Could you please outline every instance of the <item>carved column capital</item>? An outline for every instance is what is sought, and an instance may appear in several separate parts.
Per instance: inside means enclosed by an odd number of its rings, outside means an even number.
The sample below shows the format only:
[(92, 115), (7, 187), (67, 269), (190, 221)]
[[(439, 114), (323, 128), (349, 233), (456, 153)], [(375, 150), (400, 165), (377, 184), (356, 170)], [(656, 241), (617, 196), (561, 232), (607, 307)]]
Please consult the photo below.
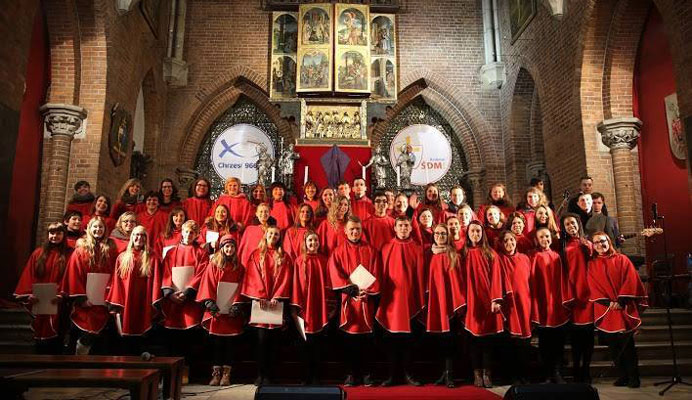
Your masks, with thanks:
[(634, 148), (640, 135), (640, 130), (642, 125), (642, 121), (634, 117), (624, 117), (605, 120), (599, 123), (597, 127), (602, 136), (602, 142), (612, 150), (621, 149), (625, 149), (630, 150)]
[(78, 106), (66, 104), (49, 103), (40, 107), (39, 111), (43, 114), (46, 127), (52, 137), (59, 136), (67, 136), (72, 139), (75, 134), (79, 133), (83, 127), (83, 123), (87, 115), (86, 109)]

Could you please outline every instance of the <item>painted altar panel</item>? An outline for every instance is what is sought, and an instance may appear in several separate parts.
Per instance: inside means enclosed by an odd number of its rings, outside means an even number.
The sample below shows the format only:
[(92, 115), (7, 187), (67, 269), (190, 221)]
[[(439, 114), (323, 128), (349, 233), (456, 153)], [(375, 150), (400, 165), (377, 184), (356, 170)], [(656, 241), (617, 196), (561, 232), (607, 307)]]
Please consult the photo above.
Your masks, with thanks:
[(298, 42), (297, 77), (296, 92), (320, 92), (332, 90), (332, 59), (333, 5), (325, 3), (300, 5), (298, 21)]
[(396, 101), (397, 95), (397, 75), (398, 77), (396, 58), (396, 35), (395, 14), (371, 14), (370, 23), (370, 82), (371, 98), (375, 100), (392, 101)]
[(270, 96), (272, 100), (291, 98), (295, 97), (296, 93), (296, 77), (297, 67), (296, 63), (298, 34), (298, 28), (297, 13), (285, 12), (274, 12), (272, 16), (272, 48), (271, 53)]
[(335, 91), (347, 93), (370, 93), (369, 75), (370, 65), (370, 40), (369, 7), (365, 5), (345, 4), (335, 4), (335, 17), (336, 23), (334, 36), (336, 40), (335, 49)]

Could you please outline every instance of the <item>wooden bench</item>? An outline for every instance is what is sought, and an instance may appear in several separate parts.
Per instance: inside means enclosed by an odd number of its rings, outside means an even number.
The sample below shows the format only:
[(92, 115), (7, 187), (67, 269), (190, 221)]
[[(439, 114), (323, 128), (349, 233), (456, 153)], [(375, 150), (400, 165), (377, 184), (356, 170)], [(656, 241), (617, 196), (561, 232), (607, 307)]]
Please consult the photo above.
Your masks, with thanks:
[(143, 360), (137, 356), (58, 355), (12, 355), (0, 354), (0, 368), (56, 369), (60, 368), (83, 369), (98, 369), (107, 368), (130, 369), (158, 369), (163, 379), (163, 399), (181, 400), (183, 357), (156, 357), (149, 361)]
[(44, 387), (74, 387), (119, 388), (129, 390), (131, 400), (158, 400), (158, 393), (159, 371), (155, 369), (41, 369), (43, 370), (23, 371), (13, 374), (5, 373), (2, 378), (2, 385), (15, 395), (20, 395), (31, 388)]

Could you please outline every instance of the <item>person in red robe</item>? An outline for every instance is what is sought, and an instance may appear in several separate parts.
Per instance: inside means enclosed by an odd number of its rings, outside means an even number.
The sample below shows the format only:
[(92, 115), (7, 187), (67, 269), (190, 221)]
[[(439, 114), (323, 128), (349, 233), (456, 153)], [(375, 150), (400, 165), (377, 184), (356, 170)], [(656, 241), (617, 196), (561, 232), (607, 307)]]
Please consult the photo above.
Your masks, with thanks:
[(571, 309), (571, 323), (569, 328), (572, 357), (574, 382), (591, 383), (590, 370), (590, 364), (594, 348), (593, 305), (590, 301), (589, 289), (587, 277), (587, 264), (593, 252), (592, 244), (585, 237), (579, 216), (575, 214), (567, 213), (560, 217), (561, 235), (563, 239), (561, 256), (568, 272), (569, 282), (574, 299)]
[[(75, 354), (80, 355), (87, 355), (107, 323), (109, 314), (105, 304), (95, 304), (91, 302), (106, 298), (117, 254), (114, 242), (105, 236), (106, 228), (103, 219), (97, 217), (92, 219), (87, 227), (85, 236), (79, 239), (67, 266), (60, 291), (75, 301), (70, 317), (73, 323), (79, 331), (76, 347)], [(88, 281), (98, 277), (104, 278), (107, 283), (102, 293), (95, 293), (96, 298), (89, 298), (87, 294)]]
[(539, 188), (531, 187), (525, 192), (524, 201), (519, 204), (517, 208), (517, 211), (522, 213), (525, 218), (526, 231), (530, 232), (534, 230), (536, 209), (540, 204), (546, 204), (541, 202), (545, 200), (545, 196)]
[(457, 216), (460, 210), (464, 207), (468, 207), (468, 204), (466, 202), (466, 197), (464, 189), (460, 185), (456, 185), (449, 189), (450, 200), (446, 203), (445, 212), (445, 218), (452, 216)]
[(499, 256), (489, 245), (481, 222), (473, 221), (468, 225), (466, 243), (461, 252), (464, 258), (462, 275), (463, 291), (466, 301), (464, 321), (465, 329), (470, 333), (471, 355), (472, 366), (474, 371), (474, 385), (478, 387), (492, 387), (491, 361), (492, 357), (492, 342), (494, 335), (503, 332), (503, 318), (501, 312), (501, 307), (507, 296), (511, 294), (511, 288), (503, 281)]
[[(66, 243), (66, 226), (60, 222), (48, 225), (47, 239), (42, 245), (34, 250), (26, 263), (14, 292), (15, 299), (23, 303), (32, 317), (31, 327), (34, 333), (35, 345), (37, 354), (61, 354), (62, 346), (62, 336), (65, 330), (61, 325), (63, 312), (58, 289), (62, 281), (67, 262), (72, 254), (72, 249)], [(55, 284), (57, 296), (52, 301), (58, 304), (58, 312), (54, 314), (34, 314), (31, 307), (39, 302), (39, 298), (34, 295), (34, 284)]]
[(320, 191), (319, 198), (319, 204), (315, 212), (315, 226), (317, 227), (325, 220), (333, 202), (335, 198), (335, 194), (333, 189), (329, 187), (325, 187)]
[(145, 209), (136, 214), (138, 223), (146, 228), (148, 235), (149, 247), (153, 248), (156, 239), (165, 228), (167, 222), (168, 214), (159, 209), (159, 198), (157, 193), (153, 191), (148, 191), (144, 197), (145, 199)]
[[(508, 217), (506, 225), (515, 236), (517, 251), (527, 255), (531, 253), (535, 247), (534, 242), (526, 229), (526, 220), (524, 214), (520, 212), (514, 212)], [(503, 247), (501, 243), (498, 243), (498, 248)]]
[(396, 193), (391, 189), (384, 189), (384, 192), (387, 197), (387, 213), (391, 213), (394, 208), (396, 196)]
[(507, 194), (506, 186), (502, 183), (497, 183), (490, 187), (488, 194), (486, 204), (481, 205), (478, 209), (476, 213), (481, 222), (485, 223), (486, 214), (485, 209), (492, 205), (498, 206), (505, 218), (515, 210)]
[(564, 267), (560, 255), (551, 249), (552, 241), (552, 233), (546, 226), (536, 231), (537, 250), (532, 254), (532, 271), (530, 283), (532, 290), (532, 322), (537, 325), (540, 352), (545, 374), (552, 383), (564, 383), (560, 370), (564, 350), (565, 332), (564, 327), (569, 321), (571, 303), (574, 301), (569, 284), (567, 271)]
[(425, 208), (419, 208), (418, 215), (418, 230), (421, 240), (421, 244), (426, 248), (430, 247), (433, 243), (433, 234), (432, 227), (435, 222), (434, 217), (432, 210)]
[(273, 370), (276, 364), (280, 333), (285, 324), (289, 301), (291, 296), (291, 287), (293, 276), (293, 262), (283, 251), (281, 244), (281, 233), (279, 228), (275, 226), (269, 226), (257, 248), (253, 251), (245, 268), (246, 274), (241, 286), (241, 294), (246, 298), (252, 300), (253, 308), (258, 307), (264, 311), (275, 310), (280, 307), (284, 310), (281, 324), (272, 324), (260, 322), (254, 322), (251, 313), (250, 326), (254, 327), (257, 337), (256, 349), (257, 353), (258, 376), (255, 382), (257, 386), (270, 384), (273, 374)]
[(497, 243), (500, 233), (502, 232), (505, 221), (505, 218), (501, 211), (499, 207), (492, 205), (485, 208), (485, 233), (487, 237), (488, 243), (492, 248), (496, 248), (500, 245)]
[(211, 212), (215, 210), (218, 205), (223, 205), (227, 207), (230, 217), (237, 225), (239, 232), (242, 232), (246, 226), (250, 224), (254, 215), (254, 208), (252, 204), (241, 190), (241, 180), (235, 177), (231, 177), (226, 180), (224, 188), (226, 193), (220, 195), (210, 210), (210, 216), (212, 216)]
[(439, 385), (445, 385), (450, 388), (455, 387), (453, 376), (453, 359), (457, 349), (455, 344), (458, 339), (455, 334), (457, 317), (465, 303), (461, 273), (461, 258), (454, 247), (449, 244), (450, 232), (446, 224), (437, 224), (433, 229), (433, 233), (435, 242), (426, 253), (425, 264), (428, 268), (426, 279), (427, 284), (426, 331), (435, 337), (440, 357), (444, 362), (444, 367), (442, 375), (434, 384)]
[(504, 353), (512, 356), (504, 358), (505, 363), (510, 365), (510, 372), (515, 384), (528, 384), (528, 362), (530, 358), (532, 329), (531, 322), (531, 289), (530, 285), (531, 267), (531, 261), (527, 255), (519, 251), (515, 234), (510, 231), (504, 231), (498, 239), (502, 246), (499, 252), (504, 280), (508, 281), (507, 286), (511, 286), (512, 292), (502, 307), (502, 312), (504, 316), (506, 330), (509, 334), (508, 348)]
[(337, 191), (334, 196), (342, 196), (348, 198), (350, 201), (351, 197), (351, 188), (348, 182), (344, 180), (341, 181), (337, 183)]
[(117, 221), (114, 229), (110, 234), (110, 238), (114, 243), (118, 254), (123, 252), (127, 249), (132, 231), (138, 224), (137, 218), (135, 213), (131, 211), (127, 211), (121, 215)]
[(251, 195), (250, 201), (255, 208), (262, 203), (266, 203), (268, 200), (265, 186), (261, 184), (256, 184), (251, 187), (250, 193)]
[(199, 235), (199, 228), (195, 220), (188, 220), (182, 226), (180, 243), (168, 251), (162, 265), (161, 297), (156, 300), (163, 314), (163, 325), (165, 332), (169, 355), (183, 356), (189, 364), (191, 353), (190, 341), (196, 336), (195, 328), (201, 324), (202, 310), (195, 298), (198, 291), (202, 273), (206, 268), (209, 256), (207, 252), (197, 244), (196, 240)]
[(111, 211), (111, 217), (117, 220), (121, 214), (127, 211), (131, 211), (137, 213), (144, 209), (143, 200), (144, 200), (141, 195), (142, 187), (141, 181), (136, 178), (130, 178), (122, 186), (118, 193), (117, 200)]
[[(362, 240), (362, 222), (356, 216), (348, 216), (345, 228), (345, 233), (347, 240), (336, 247), (331, 253), (328, 264), (331, 284), (332, 289), (340, 294), (340, 302), (339, 329), (342, 334), (344, 353), (347, 359), (348, 372), (344, 384), (346, 386), (354, 386), (361, 382), (367, 386), (373, 386), (373, 381), (368, 370), (366, 361), (372, 352), (373, 331), (375, 310), (375, 298), (380, 292), (380, 261), (377, 250)], [(361, 266), (376, 279), (370, 286), (360, 287), (350, 280), (352, 275)]]
[(292, 226), (294, 222), (294, 211), (285, 187), (282, 183), (276, 182), (271, 185), (271, 198), (269, 202), (271, 210), (270, 215), (276, 220), (276, 224), (282, 232)]
[(529, 235), (535, 242), (537, 230), (541, 228), (546, 228), (550, 231), (552, 244), (554, 250), (558, 251), (560, 246), (559, 247), (560, 232), (552, 210), (547, 206), (543, 205), (539, 205), (536, 209), (534, 228), (533, 232), (529, 232)]
[(76, 245), (77, 240), (84, 235), (84, 231), (82, 227), (87, 225), (82, 223), (83, 218), (82, 214), (78, 211), (74, 210), (67, 210), (63, 217), (63, 223), (66, 228), (66, 239), (68, 247), (74, 249)]
[(406, 217), (397, 217), (394, 229), (397, 236), (382, 248), (381, 252), (382, 260), (382, 268), (380, 285), (381, 297), (376, 319), (385, 331), (385, 337), (388, 345), (389, 371), (389, 378), (382, 383), (383, 387), (396, 384), (397, 378), (397, 370), (402, 365), (406, 383), (419, 387), (422, 384), (411, 376), (411, 350), (414, 328), (414, 318), (422, 311), (425, 304), (425, 272), (423, 247), (414, 242), (411, 238), (411, 220)]
[[(202, 325), (209, 335), (212, 342), (212, 376), (209, 386), (230, 386), (230, 376), (232, 367), (235, 360), (234, 353), (235, 348), (240, 346), (239, 336), (244, 332), (244, 326), (246, 322), (239, 289), (243, 282), (244, 272), (237, 255), (237, 242), (233, 236), (228, 234), (220, 237), (218, 249), (211, 258), (202, 275), (197, 297), (197, 301), (203, 304), (206, 310), (203, 316)], [(235, 288), (234, 292), (221, 291), (220, 288)], [(220, 293), (227, 293), (227, 297), (219, 298)]]
[(376, 192), (374, 196), (374, 211), (373, 215), (363, 222), (363, 228), (364, 234), (368, 241), (375, 249), (379, 251), (390, 241), (395, 237), (394, 230), (395, 219), (387, 214), (387, 207), (388, 201), (385, 192)]
[(82, 225), (86, 226), (92, 217), (98, 216), (104, 219), (107, 228), (107, 232), (111, 233), (115, 226), (116, 220), (110, 217), (111, 207), (111, 199), (104, 195), (97, 195), (90, 209), (88, 214), (83, 215), (82, 221)]
[(294, 320), (298, 317), (304, 321), (305, 345), (301, 351), (306, 367), (306, 375), (305, 384), (312, 385), (319, 384), (319, 375), (318, 367), (320, 359), (320, 354), (324, 349), (325, 329), (331, 316), (335, 310), (335, 305), (327, 263), (327, 257), (319, 252), (319, 237), (315, 232), (309, 231), (304, 235), (304, 239), (300, 246), (304, 248), (295, 259), (292, 288), (291, 303)]
[(247, 226), (243, 233), (238, 250), (239, 257), (242, 265), (247, 266), (252, 253), (257, 247), (263, 238), (267, 229), (271, 225), (275, 225), (275, 220), (270, 217), (270, 206), (266, 203), (262, 203), (257, 206), (255, 219), (251, 225)]
[(90, 185), (88, 181), (80, 180), (74, 184), (74, 193), (66, 208), (66, 211), (79, 211), (83, 215), (89, 214), (95, 198), (94, 194), (90, 190)]
[(320, 192), (315, 182), (309, 179), (303, 186), (303, 203), (311, 206), (314, 213), (315, 213), (320, 205), (320, 196), (318, 195)]
[(203, 224), (210, 211), (212, 204), (210, 197), (210, 192), (211, 184), (206, 178), (200, 177), (193, 182), (189, 190), (189, 197), (183, 201), (183, 208), (188, 219), (193, 220), (200, 226)]
[(472, 209), (469, 205), (463, 205), (458, 211), (456, 215), (460, 222), (462, 231), (465, 238), (468, 226), (473, 220), (477, 220), (476, 216)]
[(160, 273), (159, 258), (149, 246), (148, 234), (145, 228), (140, 225), (133, 229), (127, 250), (117, 257), (111, 286), (106, 302), (115, 318), (119, 333), (122, 338), (123, 354), (134, 355), (142, 354), (146, 349), (146, 336), (153, 327), (158, 311), (153, 304), (160, 296), (161, 277)]
[(614, 386), (627, 386), (635, 388), (640, 386), (637, 355), (634, 340), (635, 333), (641, 324), (640, 312), (647, 306), (647, 296), (642, 282), (631, 261), (625, 255), (618, 253), (610, 237), (603, 230), (593, 234), (592, 239), (596, 254), (588, 263), (588, 281), (590, 300), (594, 306), (594, 325), (596, 329), (603, 333), (606, 337), (611, 356), (619, 373), (618, 379), (614, 382)]
[(433, 218), (432, 224), (444, 223), (446, 218), (446, 205), (442, 201), (437, 185), (431, 183), (426, 185), (424, 198), (422, 203), (417, 206), (417, 212), (420, 213), (424, 209), (428, 209), (431, 211)]
[(350, 213), (350, 202), (348, 198), (344, 196), (339, 196), (332, 204), (326, 219), (319, 225), (317, 232), (321, 241), (320, 248), (324, 255), (329, 255), (336, 247), (345, 242), (346, 238), (344, 229), (346, 221)]
[(351, 210), (352, 214), (358, 216), (362, 221), (366, 221), (374, 212), (373, 202), (366, 195), (367, 190), (366, 181), (362, 178), (356, 178), (353, 182), (353, 196), (351, 202)]
[(173, 209), (182, 207), (182, 203), (179, 194), (178, 189), (173, 180), (169, 178), (164, 178), (160, 183), (158, 194), (159, 198), (159, 209), (166, 214), (170, 214)]
[(211, 255), (217, 250), (218, 239), (227, 234), (232, 236), (237, 242), (239, 239), (239, 228), (236, 222), (230, 217), (230, 213), (226, 205), (221, 204), (214, 206), (213, 215), (206, 218), (205, 222), (201, 229), (198, 241)]
[(460, 220), (455, 216), (451, 216), (447, 218), (446, 225), (449, 231), (449, 244), (454, 247), (456, 251), (461, 251), (465, 245), (466, 239), (466, 233), (462, 229)]
[(165, 229), (160, 234), (155, 243), (154, 250), (158, 257), (162, 260), (168, 251), (179, 243), (180, 243), (182, 226), (186, 219), (185, 211), (181, 207), (177, 207), (172, 209), (168, 217)]
[(427, 242), (422, 239), (421, 228), (416, 215), (417, 213), (414, 207), (409, 206), (409, 197), (404, 193), (400, 193), (395, 196), (393, 208), (389, 210), (391, 218), (396, 218), (400, 216), (408, 216), (412, 222), (412, 236), (413, 240), (420, 244), (429, 243), (433, 241)]
[(314, 211), (310, 205), (304, 203), (299, 206), (295, 223), (292, 227), (286, 230), (283, 241), (283, 249), (293, 260), (297, 260), (298, 256), (302, 254), (302, 249), (304, 241), (305, 235), (308, 231), (314, 230), (313, 221), (314, 223)]

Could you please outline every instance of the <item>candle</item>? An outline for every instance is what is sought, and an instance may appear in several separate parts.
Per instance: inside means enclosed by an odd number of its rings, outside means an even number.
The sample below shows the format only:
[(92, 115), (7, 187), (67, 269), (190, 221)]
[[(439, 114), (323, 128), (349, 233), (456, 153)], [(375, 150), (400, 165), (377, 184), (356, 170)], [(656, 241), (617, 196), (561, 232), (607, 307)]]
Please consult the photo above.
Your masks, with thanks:
[(397, 166), (397, 171), (396, 169), (397, 177), (397, 187), (400, 187), (401, 185), (401, 180), (400, 182), (401, 174), (401, 165)]
[(366, 167), (364, 166), (362, 166), (362, 179), (365, 180), (366, 178)]
[(275, 179), (276, 177), (275, 175), (276, 171), (276, 167), (272, 166), (272, 175), (271, 182), (273, 183), (277, 180)]
[(309, 166), (305, 166), (304, 173), (304, 185), (308, 182), (309, 176)]

